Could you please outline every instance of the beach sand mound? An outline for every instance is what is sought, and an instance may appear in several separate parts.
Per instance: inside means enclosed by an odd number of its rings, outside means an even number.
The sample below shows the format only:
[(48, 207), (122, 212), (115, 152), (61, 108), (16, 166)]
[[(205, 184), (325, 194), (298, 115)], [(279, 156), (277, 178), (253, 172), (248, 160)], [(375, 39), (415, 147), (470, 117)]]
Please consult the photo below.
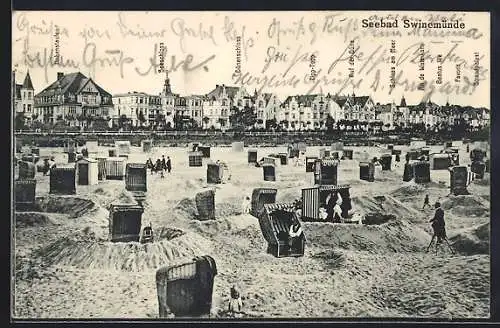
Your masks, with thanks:
[(53, 225), (54, 224), (46, 214), (37, 212), (17, 212), (15, 215), (16, 228), (20, 228), (40, 226)]
[(463, 230), (456, 235), (450, 238), (450, 242), (455, 250), (460, 253), (465, 255), (484, 254), (489, 254), (490, 248), (490, 225), (487, 223), (481, 225)]
[(68, 214), (70, 218), (75, 218), (80, 217), (88, 213), (96, 208), (95, 204), (92, 200), (71, 196), (55, 196), (51, 195), (49, 196), (41, 197), (36, 199), (36, 206), (40, 212), (55, 213)]
[(431, 236), (423, 230), (413, 225), (408, 221), (399, 219), (395, 221), (390, 222), (379, 225), (338, 224), (304, 222), (304, 229), (308, 244), (312, 247), (318, 247), (324, 249), (330, 249), (333, 245), (346, 250), (359, 251), (366, 251), (372, 253), (403, 252), (418, 252), (423, 250), (429, 243)]
[(171, 215), (176, 216), (176, 217), (185, 219), (186, 218), (193, 218), (197, 215), (197, 211), (196, 204), (194, 198), (184, 198), (176, 204), (173, 208)]
[(403, 182), (403, 186), (391, 192), (391, 195), (397, 197), (402, 197), (413, 196), (419, 194), (425, 193), (429, 189), (436, 189), (434, 188), (444, 189), (447, 187), (441, 183), (437, 183), (432, 181), (428, 183), (415, 183), (413, 180), (408, 182)]
[(247, 238), (261, 234), (258, 221), (253, 217), (249, 215), (236, 215), (238, 216), (227, 217), (214, 220), (200, 221), (192, 221), (190, 224), (190, 228), (199, 233), (208, 237), (215, 237), (223, 234), (227, 234), (234, 238), (240, 237)]
[(130, 204), (137, 204), (137, 202), (132, 192), (126, 190), (122, 190), (119, 194), (118, 197), (111, 203)]
[(94, 190), (93, 193), (89, 194), (89, 198), (97, 204), (108, 210), (111, 204), (131, 204), (136, 205), (137, 203), (132, 192), (128, 191), (124, 189), (123, 185), (109, 185), (104, 189), (99, 187)]
[(480, 217), (489, 215), (489, 209), (490, 205), (488, 201), (483, 198), (479, 196), (473, 195), (462, 195), (456, 196), (450, 195), (446, 200), (442, 202), (442, 208), (446, 211), (450, 210), (453, 215), (463, 217)]
[(62, 238), (51, 244), (38, 250), (34, 254), (42, 259), (47, 265), (70, 266), (82, 269), (96, 269), (135, 272), (151, 270), (155, 270), (162, 266), (170, 264), (183, 258), (189, 258), (206, 254), (211, 249), (211, 243), (197, 234), (187, 233), (169, 240), (165, 238), (151, 243), (142, 244), (137, 242), (115, 242), (99, 241), (88, 235), (69, 236)]
[(216, 217), (219, 218), (233, 216), (242, 214), (241, 197), (231, 197), (233, 198), (224, 199), (224, 201), (222, 202), (216, 203), (215, 210), (216, 208)]
[(412, 208), (407, 206), (393, 197), (388, 195), (383, 195), (379, 196), (360, 196), (351, 198), (352, 209), (357, 213), (361, 213), (365, 215), (366, 219), (364, 223), (367, 224), (381, 224), (397, 218), (402, 219), (407, 219), (411, 221), (414, 221), (423, 217), (422, 213)]

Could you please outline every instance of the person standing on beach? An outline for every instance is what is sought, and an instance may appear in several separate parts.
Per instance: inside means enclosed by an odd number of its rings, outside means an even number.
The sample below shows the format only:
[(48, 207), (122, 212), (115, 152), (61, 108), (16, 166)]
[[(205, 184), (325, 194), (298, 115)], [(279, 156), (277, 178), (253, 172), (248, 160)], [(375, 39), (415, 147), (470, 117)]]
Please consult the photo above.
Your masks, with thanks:
[(149, 158), (146, 163), (147, 170), (148, 169), (150, 169), (151, 175), (153, 175), (154, 165), (151, 158)]
[(424, 203), (422, 209), (423, 211), (426, 207), (427, 205), (430, 209), (431, 207), (429, 199), (429, 195), (427, 193), (424, 199)]
[(157, 159), (155, 167), (155, 171), (158, 172), (158, 170), (161, 174), (161, 178), (164, 178), (164, 176), (162, 162), (160, 159)]
[(163, 155), (162, 154), (161, 165), (162, 172), (167, 169), (166, 164), (165, 156)]
[(327, 217), (327, 221), (329, 221), (334, 222), (335, 214), (335, 208), (338, 198), (339, 194), (334, 191), (333, 191), (327, 196), (326, 203), (326, 207), (328, 216)]
[(300, 239), (303, 233), (299, 220), (295, 217), (294, 217), (290, 226), (288, 234), (288, 248), (290, 252), (292, 251), (293, 247), (296, 243), (296, 241)]
[(172, 172), (171, 171), (171, 160), (169, 156), (167, 156), (166, 167), (168, 173)]

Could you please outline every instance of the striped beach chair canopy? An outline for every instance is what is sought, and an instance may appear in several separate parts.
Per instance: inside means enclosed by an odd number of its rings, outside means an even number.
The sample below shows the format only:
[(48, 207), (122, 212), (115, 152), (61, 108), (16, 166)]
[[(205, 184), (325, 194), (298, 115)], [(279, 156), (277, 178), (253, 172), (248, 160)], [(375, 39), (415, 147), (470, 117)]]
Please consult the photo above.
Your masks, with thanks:
[(348, 184), (344, 184), (342, 185), (322, 185), (318, 187), (322, 190), (320, 191), (335, 191), (348, 188), (352, 187)]
[(266, 212), (270, 213), (277, 210), (288, 211), (294, 211), (295, 209), (294, 204), (292, 203), (274, 203), (272, 204), (264, 204), (264, 208)]
[(126, 166), (127, 168), (138, 169), (146, 169), (146, 164), (140, 163), (127, 163)]
[(337, 166), (338, 164), (338, 160), (336, 159), (330, 158), (328, 159), (323, 159), (321, 160), (321, 164), (324, 166)]

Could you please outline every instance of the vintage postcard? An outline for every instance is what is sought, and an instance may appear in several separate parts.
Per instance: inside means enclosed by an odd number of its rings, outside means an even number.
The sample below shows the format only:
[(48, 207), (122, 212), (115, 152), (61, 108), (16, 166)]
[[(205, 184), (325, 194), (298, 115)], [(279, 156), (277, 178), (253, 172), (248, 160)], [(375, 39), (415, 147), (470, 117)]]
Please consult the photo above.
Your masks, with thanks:
[(15, 11), (12, 15), (12, 216), (12, 280), (11, 314), (13, 319), (93, 319), (196, 318), (223, 319), (318, 318), (481, 319), (490, 318), (490, 14), (486, 12), (385, 11)]

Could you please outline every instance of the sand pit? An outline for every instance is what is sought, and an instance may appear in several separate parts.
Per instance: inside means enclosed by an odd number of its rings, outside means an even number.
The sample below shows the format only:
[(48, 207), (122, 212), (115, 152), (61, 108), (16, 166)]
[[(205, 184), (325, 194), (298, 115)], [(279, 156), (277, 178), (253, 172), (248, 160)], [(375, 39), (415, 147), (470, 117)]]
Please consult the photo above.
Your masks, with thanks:
[(413, 181), (408, 182), (403, 182), (403, 186), (393, 191), (391, 195), (398, 197), (412, 196), (417, 194), (421, 194), (425, 193), (428, 189), (446, 189), (446, 185), (440, 184), (442, 183), (437, 183), (432, 181), (428, 183), (416, 183)]
[(423, 217), (422, 213), (412, 208), (407, 206), (390, 195), (381, 195), (379, 196), (366, 196), (352, 197), (351, 201), (353, 209), (356, 213), (361, 213), (365, 215), (366, 219), (364, 223), (369, 225), (372, 224), (381, 224), (397, 218), (400, 219), (407, 219), (411, 221), (415, 221)]
[(206, 221), (192, 221), (190, 224), (190, 228), (199, 233), (208, 237), (214, 237), (222, 235), (228, 235), (233, 237), (250, 238), (250, 234), (261, 234), (258, 221), (252, 216), (248, 214), (242, 215), (229, 217)]
[(460, 253), (465, 255), (484, 254), (489, 254), (490, 250), (490, 224), (483, 224), (478, 226), (467, 229), (460, 232), (456, 235), (450, 238), (450, 242), (455, 250)]
[(39, 226), (45, 226), (54, 224), (52, 220), (50, 219), (48, 215), (42, 213), (36, 212), (19, 212), (15, 214), (15, 218), (16, 228), (34, 227)]
[(90, 235), (74, 235), (63, 238), (35, 252), (35, 256), (40, 257), (47, 265), (70, 266), (82, 269), (95, 269), (133, 272), (155, 270), (164, 265), (168, 265), (182, 258), (189, 258), (204, 254), (211, 248), (210, 243), (201, 236), (188, 233), (180, 235), (176, 232), (167, 233), (165, 230), (159, 229), (161, 235), (175, 237), (171, 239), (165, 238), (159, 239), (152, 243), (143, 244), (135, 242), (122, 243), (118, 242), (114, 243), (95, 239)]
[(94, 202), (90, 200), (72, 196), (54, 196), (50, 195), (45, 197), (40, 197), (36, 199), (36, 205), (41, 212), (53, 213), (57, 213), (68, 214), (70, 218), (76, 218), (82, 216), (85, 214), (96, 208)]
[(488, 201), (481, 197), (474, 195), (464, 195), (456, 196), (450, 195), (447, 199), (442, 202), (442, 208), (446, 211), (450, 211), (453, 215), (461, 217), (478, 217), (489, 216), (489, 211), (490, 205)]
[(329, 250), (325, 250), (314, 254), (311, 257), (315, 259), (320, 259), (324, 261), (329, 268), (334, 270), (344, 268), (346, 262), (344, 254), (341, 253), (336, 251)]
[(337, 224), (319, 223), (304, 223), (304, 229), (309, 245), (321, 248), (329, 248), (333, 245), (340, 248), (348, 250), (365, 251), (372, 253), (403, 252), (420, 252), (427, 246), (431, 238), (431, 236), (423, 230), (407, 221), (403, 220), (398, 220), (378, 225)]

